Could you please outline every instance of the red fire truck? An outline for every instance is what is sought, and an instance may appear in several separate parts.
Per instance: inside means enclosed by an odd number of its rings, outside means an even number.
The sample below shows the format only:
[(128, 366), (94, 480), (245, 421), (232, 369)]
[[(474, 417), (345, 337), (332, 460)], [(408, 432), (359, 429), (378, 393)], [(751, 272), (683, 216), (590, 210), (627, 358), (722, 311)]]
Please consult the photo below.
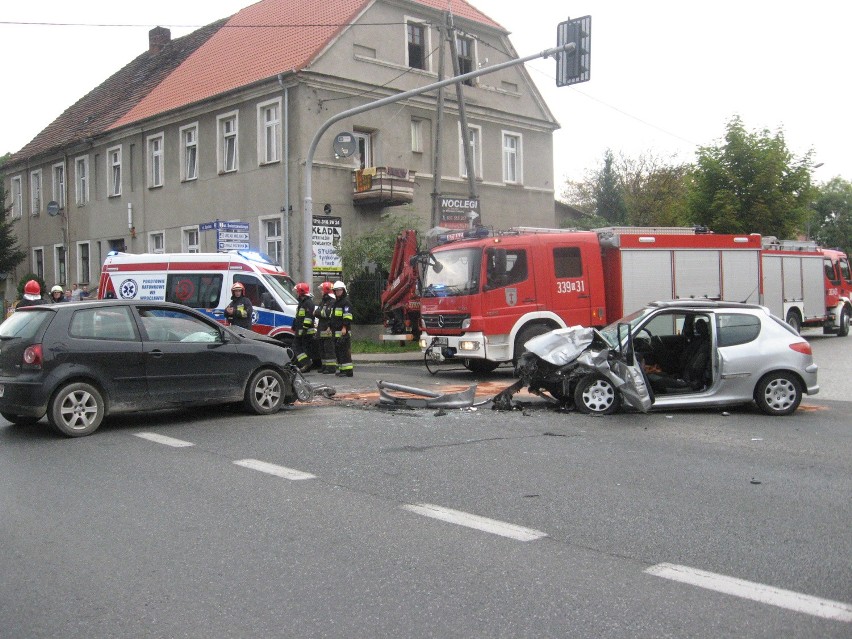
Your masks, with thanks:
[(418, 267), (414, 259), (418, 253), (418, 243), (416, 230), (405, 230), (397, 236), (386, 287), (381, 296), (381, 304), (385, 331), (381, 339), (391, 341), (403, 341), (418, 340), (420, 333), (420, 299), (417, 291), (418, 281)]
[[(600, 327), (652, 301), (690, 298), (762, 303), (764, 251), (760, 235), (719, 235), (692, 228), (640, 228), (620, 227), (594, 231), (518, 228), (494, 234), (478, 228), (448, 236), (449, 242), (431, 250), (421, 286), (421, 348), (439, 347), (444, 355), (461, 359), (466, 367), (479, 373), (493, 370), (499, 363), (511, 361), (523, 353), (523, 344), (531, 338), (557, 328), (575, 325)], [(832, 321), (841, 323), (843, 318), (835, 312)], [(829, 321), (823, 305), (824, 325)]]
[(824, 333), (847, 336), (849, 328), (849, 321), (852, 316), (852, 303), (849, 296), (852, 291), (852, 277), (847, 256), (840, 251), (820, 248), (815, 242), (789, 241), (780, 241), (772, 237), (764, 237), (762, 258), (763, 280), (763, 303), (776, 315), (798, 330), (804, 327), (822, 327)]

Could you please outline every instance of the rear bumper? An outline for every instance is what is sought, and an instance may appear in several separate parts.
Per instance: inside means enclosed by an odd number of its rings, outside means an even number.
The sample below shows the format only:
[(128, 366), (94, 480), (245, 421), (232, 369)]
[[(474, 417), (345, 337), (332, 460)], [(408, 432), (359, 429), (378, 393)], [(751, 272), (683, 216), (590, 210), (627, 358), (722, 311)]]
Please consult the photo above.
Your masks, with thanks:
[(42, 382), (27, 381), (16, 378), (8, 378), (0, 377), (0, 383), (3, 387), (3, 397), (0, 397), (0, 411), (17, 415), (39, 417), (46, 413), (48, 398)]

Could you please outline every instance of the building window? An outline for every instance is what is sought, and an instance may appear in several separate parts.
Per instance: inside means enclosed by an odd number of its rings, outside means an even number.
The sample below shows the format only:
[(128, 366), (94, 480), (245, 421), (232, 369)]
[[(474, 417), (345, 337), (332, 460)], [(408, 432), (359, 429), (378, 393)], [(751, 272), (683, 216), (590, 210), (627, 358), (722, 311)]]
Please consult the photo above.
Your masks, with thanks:
[[(472, 38), (461, 36), (456, 36), (456, 49), (460, 75), (475, 71), (474, 56), (474, 42)], [(474, 82), (472, 78), (463, 82), (469, 86), (473, 86)]]
[(368, 132), (355, 130), (353, 134), (356, 139), (358, 154), (359, 168), (363, 169), (369, 167), (373, 167), (372, 138), (372, 134)]
[(148, 137), (147, 142), (148, 151), (147, 155), (148, 165), (148, 184), (149, 188), (154, 188), (163, 186), (164, 182), (164, 134), (160, 134)]
[(219, 142), (218, 167), (219, 173), (233, 172), (238, 170), (238, 117), (236, 112), (233, 112), (217, 117)]
[(522, 137), (518, 134), (507, 132), (502, 132), (503, 179), (504, 183), (513, 183), (517, 184), (523, 182), (522, 167)]
[(11, 187), (12, 207), (11, 211), (13, 217), (21, 217), (23, 210), (23, 196), (22, 179), (20, 176), (16, 176), (11, 179)]
[(162, 232), (149, 233), (148, 249), (150, 253), (165, 253), (164, 237), (164, 233)]
[(75, 159), (75, 190), (76, 204), (83, 205), (89, 201), (89, 169), (88, 156), (82, 156)]
[(65, 163), (59, 163), (54, 165), (53, 166), (53, 201), (56, 201), (59, 205), (60, 209), (64, 209), (66, 204), (65, 171)]
[(283, 251), (282, 222), (280, 217), (265, 219), (261, 221), (264, 236), (263, 243), (267, 255), (280, 264), (283, 264)]
[[(468, 140), (474, 168), (474, 174), (476, 178), (482, 178), (481, 136), (481, 127), (468, 125)], [(461, 132), (461, 126), (459, 123), (459, 157), (460, 175), (464, 178), (468, 177)]]
[(55, 283), (61, 286), (66, 286), (67, 280), (66, 251), (64, 245), (54, 245)]
[(427, 32), (424, 24), (419, 22), (411, 21), (407, 21), (406, 25), (407, 39), (407, 65), (412, 68), (427, 70), (426, 43)]
[(199, 231), (197, 226), (193, 227), (187, 227), (182, 229), (182, 251), (186, 253), (200, 253), (199, 244)]
[(40, 169), (32, 172), (30, 177), (31, 213), (33, 215), (37, 215), (40, 213), (42, 206), (42, 173)]
[(44, 253), (43, 248), (33, 248), (33, 271), (39, 278), (44, 279)]
[(181, 128), (180, 133), (181, 145), (180, 149), (181, 157), (181, 181), (189, 181), (197, 179), (198, 175), (198, 166), (197, 162), (198, 154), (198, 125), (195, 123)]
[(259, 144), (258, 155), (260, 164), (266, 164), (278, 162), (281, 156), (280, 150), (281, 144), (281, 131), (280, 108), (281, 103), (280, 99), (258, 105), (258, 140)]
[(122, 179), (122, 150), (120, 146), (107, 149), (108, 192), (109, 197), (116, 197), (121, 195)]
[(411, 151), (417, 153), (422, 153), (424, 148), (423, 141), (423, 135), (424, 121), (420, 119), (412, 118), (411, 123)]
[(90, 244), (87, 242), (81, 242), (77, 244), (77, 254), (78, 258), (77, 263), (77, 282), (81, 284), (86, 284), (90, 282)]

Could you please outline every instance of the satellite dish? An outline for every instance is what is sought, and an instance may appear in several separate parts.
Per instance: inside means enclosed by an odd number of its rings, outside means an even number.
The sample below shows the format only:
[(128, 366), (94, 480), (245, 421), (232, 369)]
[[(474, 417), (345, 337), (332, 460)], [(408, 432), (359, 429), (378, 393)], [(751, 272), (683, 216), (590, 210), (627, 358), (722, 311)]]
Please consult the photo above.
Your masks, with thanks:
[(60, 206), (57, 201), (53, 201), (48, 202), (47, 207), (47, 213), (51, 216), (56, 216), (60, 211)]
[(351, 133), (347, 132), (341, 132), (334, 137), (333, 149), (336, 155), (341, 158), (347, 158), (353, 155), (357, 148), (357, 144), (355, 136)]

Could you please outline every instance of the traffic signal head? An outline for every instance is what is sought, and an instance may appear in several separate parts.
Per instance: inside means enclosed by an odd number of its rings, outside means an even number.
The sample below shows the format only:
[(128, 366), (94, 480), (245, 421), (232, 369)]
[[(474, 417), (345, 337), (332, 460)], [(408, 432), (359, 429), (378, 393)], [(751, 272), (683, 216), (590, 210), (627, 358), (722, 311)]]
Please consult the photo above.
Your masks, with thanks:
[(568, 43), (575, 43), (573, 50), (559, 52), (557, 56), (557, 76), (556, 81), (557, 87), (565, 86), (590, 80), (590, 62), (591, 16), (585, 16), (580, 18), (563, 22), (558, 25), (557, 34), (557, 46), (560, 47)]

